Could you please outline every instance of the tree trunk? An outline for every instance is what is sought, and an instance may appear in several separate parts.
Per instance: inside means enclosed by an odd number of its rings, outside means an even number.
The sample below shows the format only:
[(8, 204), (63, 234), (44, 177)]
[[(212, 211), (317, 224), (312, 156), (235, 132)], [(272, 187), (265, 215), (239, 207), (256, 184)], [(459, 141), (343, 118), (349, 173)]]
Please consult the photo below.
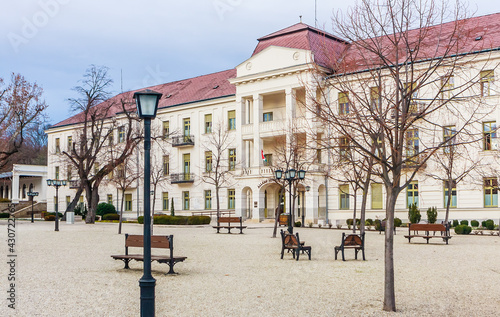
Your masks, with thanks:
[(354, 193), (353, 198), (354, 196), (354, 201), (353, 218), (353, 232), (355, 235), (356, 231), (356, 215), (357, 207), (356, 209), (357, 203), (357, 190), (355, 190)]
[(87, 200), (88, 206), (88, 211), (86, 219), (86, 223), (89, 224), (94, 224), (95, 222), (96, 213), (97, 205), (99, 201), (98, 188), (95, 188), (95, 186), (99, 187), (95, 183), (92, 189), (89, 185), (88, 187), (89, 189), (86, 193)]
[(449, 177), (447, 186), (448, 192), (448, 200), (446, 205), (446, 209), (445, 218), (444, 224), (447, 225), (449, 221), (449, 211), (451, 203), (452, 195), (452, 181)]
[(363, 234), (365, 231), (365, 225), (367, 198), (367, 187), (365, 187), (365, 188), (362, 192), (362, 200), (360, 214), (360, 234)]
[(217, 226), (221, 225), (220, 224), (219, 217), (220, 219), (220, 207), (219, 192), (219, 188), (220, 187), (216, 186), (216, 200), (217, 216)]
[(119, 223), (118, 234), (121, 234), (122, 224), (123, 208), (124, 200), (125, 190), (122, 190), (122, 197), (120, 211)]
[(387, 203), (386, 210), (385, 242), (385, 267), (384, 290), (384, 294), (383, 311), (396, 311), (394, 282), (394, 256), (393, 251), (394, 229), (394, 214), (397, 195), (392, 188), (388, 188), (386, 202)]
[(63, 219), (64, 222), (66, 215), (67, 212), (73, 211), (77, 204), (78, 204), (80, 196), (83, 191), (83, 187), (81, 185), (77, 190), (77, 191), (73, 199), (69, 205), (67, 206)]

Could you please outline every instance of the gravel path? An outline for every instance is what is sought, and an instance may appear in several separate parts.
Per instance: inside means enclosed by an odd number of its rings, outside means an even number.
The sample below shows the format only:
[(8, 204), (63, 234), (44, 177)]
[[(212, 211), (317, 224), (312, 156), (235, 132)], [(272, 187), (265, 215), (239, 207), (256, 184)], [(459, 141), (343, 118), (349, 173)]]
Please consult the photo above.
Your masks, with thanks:
[[(333, 246), (340, 244), (342, 230), (298, 228), (301, 239), (312, 246), (312, 262), (305, 256), (296, 262), (289, 253), (280, 261), (281, 238), (271, 238), (272, 224), (249, 224), (243, 234), (218, 234), (209, 226), (185, 227), (155, 226), (154, 234), (174, 234), (175, 254), (189, 257), (186, 261), (175, 266), (178, 275), (167, 277), (168, 265), (152, 263), (153, 275), (156, 279), (156, 316), (425, 316), (498, 316), (500, 309), (500, 238), (496, 236), (454, 236), (448, 245), (437, 239), (426, 245), (424, 239), (416, 239), (410, 244), (403, 238), (404, 230), (400, 229), (395, 237), (396, 296), (397, 314), (382, 312), (384, 271), (383, 252), (384, 238), (376, 232), (366, 232), (366, 261), (354, 260), (354, 251), (348, 251), (345, 258), (349, 261), (334, 260)], [(55, 223), (16, 221), (16, 310), (9, 309), (7, 300), (2, 300), (0, 316), (139, 316), (139, 290), (138, 281), (142, 275), (142, 262), (131, 262), (131, 270), (123, 270), (123, 262), (113, 260), (110, 255), (124, 253), (124, 235), (117, 235), (117, 224), (73, 225), (61, 224), (59, 233), (53, 231)], [(3, 299), (8, 289), (7, 221), (0, 221), (1, 252), (0, 281)], [(135, 224), (124, 224), (124, 232), (142, 234), (142, 226)]]

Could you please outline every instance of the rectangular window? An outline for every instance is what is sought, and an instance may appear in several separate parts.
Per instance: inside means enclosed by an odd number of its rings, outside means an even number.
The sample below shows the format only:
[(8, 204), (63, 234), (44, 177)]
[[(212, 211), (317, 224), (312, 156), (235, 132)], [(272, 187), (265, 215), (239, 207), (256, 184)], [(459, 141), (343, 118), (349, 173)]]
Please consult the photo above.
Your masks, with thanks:
[(169, 138), (170, 131), (169, 130), (169, 121), (163, 121), (163, 139), (165, 139)]
[[(457, 200), (456, 181), (454, 180), (452, 180), (451, 185), (451, 196), (450, 207), (455, 208), (457, 207)], [(449, 194), (449, 190), (448, 186), (449, 182), (448, 181), (444, 181), (443, 183), (444, 189), (444, 205), (445, 209), (448, 203), (448, 200), (450, 196)]]
[(442, 86), (441, 96), (443, 100), (448, 100), (453, 97), (454, 81), (454, 77), (453, 75), (450, 75), (446, 76), (442, 76), (441, 79), (441, 88)]
[(340, 209), (348, 209), (350, 208), (349, 199), (349, 185), (340, 185), (339, 188), (340, 205)]
[(66, 196), (66, 208), (67, 210), (71, 202), (71, 196)]
[(272, 166), (272, 154), (264, 154), (264, 166)]
[(164, 155), (163, 158), (163, 174), (164, 176), (168, 176), (170, 174), (169, 165), (169, 155)]
[(235, 209), (235, 189), (228, 189), (228, 209)]
[(415, 204), (418, 208), (418, 181), (411, 181), (407, 188), (407, 207), (408, 207), (413, 204)]
[(120, 126), (118, 129), (118, 143), (123, 143), (125, 140), (125, 130), (124, 126)]
[(57, 167), (56, 165), (55, 170), (55, 179), (58, 180), (60, 176), (59, 171), (60, 170), (58, 165)]
[(211, 172), (212, 170), (212, 152), (210, 151), (206, 151), (205, 154), (205, 172)]
[(79, 199), (79, 204), (81, 209), (85, 208), (84, 207), (84, 198), (82, 194)]
[(236, 149), (229, 149), (229, 169), (230, 171), (234, 171), (236, 167)]
[(266, 112), (268, 113), (264, 113), (263, 116), (263, 122), (266, 122), (273, 121), (273, 112)]
[(485, 97), (490, 96), (493, 92), (492, 87), (493, 89), (494, 75), (494, 70), (485, 70), (480, 72), (480, 76), (481, 96)]
[(119, 178), (125, 178), (125, 168), (123, 163), (121, 164), (116, 167), (117, 171), (116, 176)]
[(69, 182), (72, 178), (72, 166), (70, 165), (68, 165), (66, 169), (67, 175), (65, 176), (67, 176), (66, 178)]
[(190, 208), (190, 200), (189, 191), (184, 191), (182, 192), (183, 200), (183, 210), (189, 210)]
[(492, 121), (494, 122), (487, 122), (483, 123), (483, 146), (484, 150), (493, 150), (493, 143), (496, 142), (496, 122)]
[(370, 90), (370, 101), (371, 111), (377, 113), (381, 113), (380, 91), (380, 87), (371, 87)]
[(346, 161), (350, 159), (349, 142), (349, 138), (347, 137), (341, 137), (339, 140), (339, 157), (340, 161)]
[(206, 190), (204, 191), (205, 195), (205, 210), (209, 210), (212, 209), (212, 203), (211, 190)]
[(373, 183), (371, 186), (371, 201), (372, 209), (382, 209), (383, 207), (383, 199), (382, 184), (377, 183)]
[(205, 133), (211, 133), (212, 131), (212, 114), (206, 114), (205, 117)]
[(190, 155), (188, 152), (187, 154), (183, 154), (183, 166), (184, 180), (189, 180), (190, 178)]
[(107, 203), (109, 204), (113, 204), (113, 198), (112, 194), (107, 194)]
[(56, 138), (55, 141), (55, 152), (56, 154), (60, 154), (60, 138)]
[(419, 136), (418, 129), (409, 129), (406, 133), (406, 153), (407, 165), (418, 163), (419, 145)]
[(484, 206), (487, 207), (498, 207), (498, 181), (496, 177), (494, 178), (485, 178), (484, 181)]
[(183, 121), (183, 135), (185, 138), (185, 140), (187, 136), (189, 139), (191, 134), (190, 130), (190, 126), (191, 126), (190, 122), (190, 118), (184, 118)]
[(68, 136), (67, 139), (68, 148), (68, 152), (71, 152), (72, 148), (72, 136)]
[(321, 149), (317, 149), (316, 152), (316, 159), (318, 164), (321, 164), (322, 162), (322, 151)]
[(443, 129), (444, 153), (449, 153), (453, 150), (453, 146), (455, 142), (454, 136), (456, 135), (456, 127), (454, 126), (444, 126)]
[(169, 206), (169, 196), (168, 192), (163, 192), (162, 195), (162, 209), (163, 211), (167, 211)]
[(405, 83), (405, 91), (406, 95), (405, 98), (409, 98), (410, 104), (409, 103), (408, 115), (417, 115), (419, 111), (417, 102), (418, 96), (417, 84), (415, 82), (411, 83)]
[(236, 115), (235, 110), (230, 110), (232, 111), (228, 111), (228, 130), (235, 130), (236, 128)]
[(349, 105), (348, 92), (339, 92), (338, 95), (339, 113), (341, 115), (347, 115), (349, 112)]
[(125, 211), (132, 211), (132, 194), (125, 194)]

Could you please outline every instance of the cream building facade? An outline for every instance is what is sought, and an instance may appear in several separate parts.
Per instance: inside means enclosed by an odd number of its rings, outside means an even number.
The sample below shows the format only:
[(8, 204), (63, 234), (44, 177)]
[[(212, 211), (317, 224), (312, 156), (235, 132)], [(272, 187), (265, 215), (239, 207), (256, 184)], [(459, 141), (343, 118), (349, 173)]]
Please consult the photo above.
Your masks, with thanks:
[[(315, 28), (300, 23), (261, 38), (252, 56), (234, 69), (148, 88), (164, 93), (152, 128), (162, 132), (164, 140), (154, 143), (152, 149), (153, 165), (163, 170), (165, 177), (159, 184), (155, 192), (155, 213), (170, 213), (172, 197), (176, 213), (189, 215), (193, 212), (215, 210), (215, 187), (202, 180), (207, 174), (207, 165), (213, 164), (210, 159), (210, 136), (220, 126), (228, 130), (229, 139), (226, 149), (225, 168), (233, 170), (229, 179), (220, 190), (221, 207), (254, 222), (273, 219), (278, 206), (283, 203), (289, 211), (288, 195), (280, 196), (280, 186), (274, 180), (274, 169), (283, 167), (278, 166), (277, 144), (290, 144), (290, 133), (294, 133), (307, 154), (307, 171), (305, 179), (298, 184), (295, 217), (302, 222), (344, 224), (346, 219), (351, 218), (354, 207), (353, 197), (345, 194), (344, 183), (326, 178), (324, 172), (336, 157), (317, 145), (317, 138), (328, 139), (328, 132), (316, 118), (310, 96), (317, 88), (313, 70), (326, 64), (325, 47), (336, 48), (346, 45), (344, 41)], [(476, 128), (492, 141), (476, 151), (492, 164), (489, 175), (475, 175), (474, 179), (458, 184), (453, 192), (450, 219), (493, 219), (498, 223), (499, 218), (497, 170), (495, 165), (497, 153), (495, 128), (500, 115), (498, 108), (499, 99), (496, 91), (495, 76), (500, 72), (494, 71), (491, 81), (491, 95), (486, 98), (488, 107), (495, 108), (483, 119), (483, 125)], [(408, 189), (402, 192), (398, 200), (396, 216), (407, 221), (407, 205), (410, 201), (418, 204), (425, 218), (425, 210), (433, 205), (439, 208), (438, 219), (443, 219), (446, 193), (442, 182), (420, 173)], [(67, 148), (73, 140), (78, 123), (68, 119), (47, 129), (49, 143), (48, 178), (75, 179), (61, 157), (61, 148)], [(367, 219), (385, 218), (384, 187), (374, 184), (368, 193)], [(132, 218), (142, 214), (142, 186), (140, 178), (125, 193), (125, 217)], [(113, 203), (118, 208), (121, 204), (121, 194), (117, 188), (109, 183), (104, 183), (100, 188), (100, 201)], [(76, 189), (69, 186), (59, 189), (59, 206), (64, 206), (74, 196)], [(488, 52), (488, 70), (495, 70), (500, 60), (499, 52)], [(55, 199), (53, 188), (47, 188), (48, 209), (53, 211)], [(337, 102), (339, 92), (332, 90), (327, 95), (331, 103)], [(139, 152), (135, 157), (139, 167), (144, 165)], [(120, 131), (115, 131), (114, 140), (120, 141)], [(427, 172), (438, 167), (429, 163)], [(359, 192), (357, 211), (361, 201)]]

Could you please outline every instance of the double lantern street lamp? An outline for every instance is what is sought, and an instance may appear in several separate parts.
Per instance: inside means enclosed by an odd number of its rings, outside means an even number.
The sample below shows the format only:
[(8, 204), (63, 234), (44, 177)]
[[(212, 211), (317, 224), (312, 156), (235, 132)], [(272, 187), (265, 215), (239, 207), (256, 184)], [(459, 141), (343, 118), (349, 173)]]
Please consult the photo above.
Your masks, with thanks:
[(59, 231), (59, 227), (58, 204), (58, 191), (60, 186), (66, 186), (67, 182), (66, 180), (62, 180), (54, 179), (56, 180), (48, 179), (47, 180), (47, 185), (50, 186), (54, 186), (56, 189), (56, 193), (55, 212), (55, 231)]
[[(284, 178), (287, 182), (288, 180), (289, 188), (289, 210), (290, 208), (288, 221), (289, 221), (288, 231), (289, 233), (293, 233), (293, 229), (292, 218), (293, 218), (292, 211), (292, 182), (295, 180), (303, 180), (305, 177), (306, 171), (302, 170), (299, 170), (298, 172), (294, 169), (290, 169), (286, 171), (285, 172)], [(276, 170), (275, 173), (275, 177), (278, 181), (279, 180), (283, 177), (283, 171), (281, 170)]]
[(31, 197), (32, 197), (31, 199), (32, 203), (31, 216), (31, 223), (35, 222), (34, 221), (34, 197), (39, 195), (39, 193), (38, 192), (34, 192), (30, 191), (26, 194)]
[(144, 165), (144, 211), (143, 233), (144, 243), (144, 248), (143, 275), (139, 281), (140, 291), (140, 308), (141, 316), (148, 317), (155, 315), (155, 280), (151, 274), (151, 226), (150, 203), (150, 160), (151, 138), (151, 119), (155, 119), (159, 100), (163, 94), (148, 89), (140, 92), (135, 92), (133, 96), (136, 102), (138, 114), (139, 118), (144, 119)]

